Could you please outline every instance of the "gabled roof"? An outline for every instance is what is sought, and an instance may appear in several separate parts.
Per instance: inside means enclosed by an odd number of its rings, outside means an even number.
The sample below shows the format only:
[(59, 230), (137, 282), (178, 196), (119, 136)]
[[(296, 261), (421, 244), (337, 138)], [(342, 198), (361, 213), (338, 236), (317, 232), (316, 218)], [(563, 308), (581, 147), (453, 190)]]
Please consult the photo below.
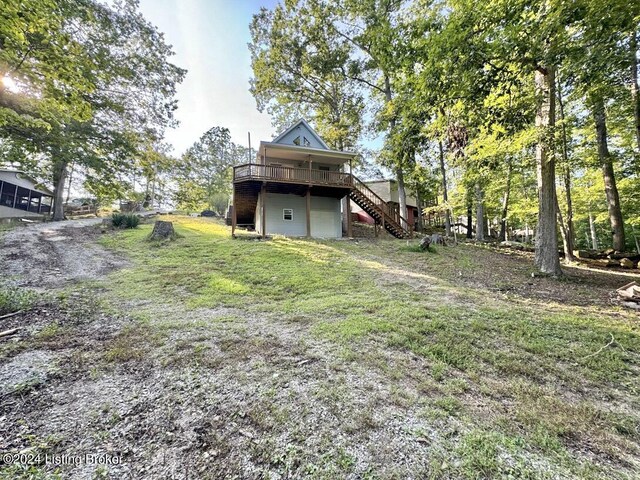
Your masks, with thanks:
[(295, 129), (301, 126), (304, 127), (313, 138), (326, 150), (331, 150), (328, 146), (324, 141), (310, 125), (305, 120), (301, 118), (286, 130), (273, 139), (270, 143), (283, 143), (284, 138)]

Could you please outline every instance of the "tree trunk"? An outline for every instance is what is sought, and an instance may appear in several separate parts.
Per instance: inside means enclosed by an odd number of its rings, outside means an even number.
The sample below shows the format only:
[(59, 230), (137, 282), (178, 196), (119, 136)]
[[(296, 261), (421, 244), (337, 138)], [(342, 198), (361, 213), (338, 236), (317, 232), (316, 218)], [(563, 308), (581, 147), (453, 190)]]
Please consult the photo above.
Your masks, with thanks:
[(417, 227), (419, 232), (424, 232), (424, 226), (422, 210), (422, 200), (420, 195), (416, 192), (416, 205), (418, 213), (417, 220)]
[(632, 76), (631, 91), (633, 105), (634, 117), (635, 131), (638, 153), (640, 153), (640, 87), (638, 83), (638, 71), (637, 48), (637, 40), (636, 33), (635, 31), (630, 34), (631, 66), (631, 72)]
[(599, 247), (597, 237), (594, 218), (592, 213), (590, 209), (589, 210), (588, 214), (589, 218), (589, 222), (591, 239), (592, 247), (593, 250), (598, 250)]
[(472, 202), (471, 193), (467, 191), (467, 228), (466, 237), (470, 240), (473, 236), (473, 221), (472, 206)]
[(602, 169), (612, 234), (612, 240), (613, 248), (618, 251), (624, 251), (625, 247), (625, 242), (624, 225), (621, 210), (619, 196), (616, 184), (612, 158), (608, 149), (607, 137), (606, 116), (603, 97), (598, 96), (592, 99), (598, 149), (598, 154)]
[(53, 221), (59, 221), (64, 220), (64, 210), (63, 197), (68, 173), (67, 168), (68, 164), (64, 161), (57, 161), (54, 165), (53, 179), (54, 185), (54, 198)]
[(640, 254), (640, 241), (638, 237), (637, 235), (636, 237), (636, 233), (634, 228), (632, 224), (632, 233), (635, 243), (638, 254)]
[(575, 246), (575, 230), (573, 220), (573, 214), (571, 188), (571, 169), (569, 164), (567, 135), (564, 111), (564, 105), (562, 97), (561, 86), (560, 82), (557, 82), (557, 97), (559, 106), (559, 110), (561, 122), (562, 142), (562, 153), (564, 168), (564, 183), (567, 206), (566, 224), (562, 220), (562, 216), (558, 205), (560, 223), (562, 230), (563, 242), (565, 254), (565, 261), (570, 262), (576, 261), (573, 253)]
[(505, 192), (503, 198), (501, 216), (501, 226), (499, 236), (500, 241), (506, 241), (507, 239), (506, 228), (507, 230), (507, 218), (508, 208), (510, 193), (511, 180), (512, 174), (512, 165), (509, 161), (508, 166), (506, 184)]
[(573, 246), (571, 237), (569, 235), (569, 230), (564, 220), (561, 210), (557, 204), (557, 213), (558, 223), (560, 227), (560, 231), (563, 242), (563, 247), (565, 256), (565, 260), (567, 263), (574, 262), (575, 258), (573, 254)]
[(72, 184), (74, 169), (74, 168), (73, 164), (70, 165), (67, 185), (67, 189), (65, 203), (68, 204), (70, 199), (70, 195)]
[(539, 138), (536, 145), (537, 180), (538, 188), (538, 219), (536, 231), (535, 264), (541, 272), (553, 275), (561, 275), (562, 271), (560, 265), (558, 249), (556, 211), (555, 162), (552, 150), (553, 128), (555, 124), (555, 118), (554, 67), (538, 67), (535, 72), (535, 79), (536, 89), (539, 97), (536, 115), (536, 126), (539, 131)]
[[(404, 174), (402, 166), (402, 159), (398, 159), (398, 164), (396, 167), (395, 171), (397, 178), (400, 213), (403, 219), (406, 218), (406, 194), (404, 180)], [(391, 104), (392, 98), (391, 83), (388, 75), (385, 72), (384, 76), (385, 92), (385, 96), (387, 104)], [(390, 120), (390, 134), (395, 130), (396, 122), (395, 115)], [(408, 226), (405, 220), (401, 220), (402, 227), (408, 230)]]
[(402, 169), (403, 168), (399, 166), (396, 170), (398, 190), (399, 202), (399, 206), (401, 218), (401, 221), (403, 228), (408, 229), (409, 227), (406, 222), (407, 213), (406, 202), (406, 196), (404, 180), (404, 174)]
[(446, 176), (446, 172), (444, 158), (444, 153), (443, 148), (442, 141), (439, 141), (439, 157), (442, 180), (443, 196), (443, 200), (446, 206), (447, 210), (445, 216), (445, 236), (451, 236), (451, 218), (449, 210), (448, 201), (448, 192)]
[(476, 183), (474, 189), (475, 189), (476, 209), (476, 240), (481, 241), (485, 241), (485, 229), (484, 208), (484, 204), (483, 200), (484, 194), (479, 184), (480, 183)]

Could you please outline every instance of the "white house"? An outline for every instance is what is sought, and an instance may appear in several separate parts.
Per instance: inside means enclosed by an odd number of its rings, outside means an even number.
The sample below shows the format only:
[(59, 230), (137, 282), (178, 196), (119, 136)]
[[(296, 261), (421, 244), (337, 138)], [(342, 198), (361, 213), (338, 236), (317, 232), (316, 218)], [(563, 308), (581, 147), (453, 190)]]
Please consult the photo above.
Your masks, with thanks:
[(39, 184), (33, 179), (21, 171), (10, 169), (0, 169), (0, 219), (15, 218), (40, 218), (51, 213), (53, 204), (53, 193), (47, 188)]
[[(334, 238), (343, 237), (342, 216), (346, 219), (346, 235), (351, 236), (350, 202), (341, 200), (349, 198), (368, 211), (379, 223), (396, 236), (403, 237), (408, 233), (401, 226), (400, 221), (388, 205), (365, 185), (352, 175), (350, 165), (357, 153), (331, 150), (306, 121), (301, 119), (270, 142), (261, 141), (255, 162), (234, 167), (233, 184), (232, 233), (239, 226), (252, 227), (263, 236), (277, 234), (292, 236)], [(341, 206), (344, 202), (347, 212), (342, 212)]]

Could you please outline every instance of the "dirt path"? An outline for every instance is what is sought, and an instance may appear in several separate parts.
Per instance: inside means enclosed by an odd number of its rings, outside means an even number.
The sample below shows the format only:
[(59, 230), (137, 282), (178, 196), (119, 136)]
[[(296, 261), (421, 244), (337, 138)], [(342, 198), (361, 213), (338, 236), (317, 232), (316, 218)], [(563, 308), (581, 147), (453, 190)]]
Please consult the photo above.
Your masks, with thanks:
[(99, 230), (90, 228), (102, 224), (102, 218), (91, 218), (22, 226), (9, 231), (0, 238), (0, 266), (3, 272), (8, 272), (6, 279), (10, 284), (29, 287), (39, 291), (62, 287), (74, 281), (96, 279), (113, 269), (123, 264), (106, 250), (95, 243), (95, 239), (100, 235)]

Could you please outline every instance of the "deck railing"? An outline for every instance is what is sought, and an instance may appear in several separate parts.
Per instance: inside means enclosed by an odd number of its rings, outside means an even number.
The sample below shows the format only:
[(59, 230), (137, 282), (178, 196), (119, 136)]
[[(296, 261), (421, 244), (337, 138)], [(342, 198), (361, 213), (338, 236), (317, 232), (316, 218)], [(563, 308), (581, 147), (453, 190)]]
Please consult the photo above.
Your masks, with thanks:
[(293, 183), (316, 184), (339, 186), (351, 186), (352, 182), (352, 176), (347, 173), (304, 168), (289, 167), (274, 165), (252, 164), (245, 164), (234, 167), (234, 181), (253, 180), (266, 180), (278, 182)]

